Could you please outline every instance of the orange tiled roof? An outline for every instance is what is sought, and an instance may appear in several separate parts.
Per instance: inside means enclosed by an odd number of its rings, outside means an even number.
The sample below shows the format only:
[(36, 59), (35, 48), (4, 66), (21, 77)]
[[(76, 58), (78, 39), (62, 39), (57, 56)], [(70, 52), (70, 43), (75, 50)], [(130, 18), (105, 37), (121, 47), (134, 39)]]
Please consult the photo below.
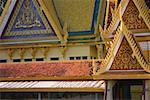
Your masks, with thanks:
[(22, 63), (18, 63), (4, 64), (0, 64), (0, 77), (3, 78), (14, 78), (31, 77), (40, 77), (47, 76), (45, 77), (58, 76), (89, 76), (93, 73), (91, 72), (92, 66), (92, 62), (90, 61), (79, 61), (81, 62), (73, 61), (69, 61), (67, 62), (38, 62)]

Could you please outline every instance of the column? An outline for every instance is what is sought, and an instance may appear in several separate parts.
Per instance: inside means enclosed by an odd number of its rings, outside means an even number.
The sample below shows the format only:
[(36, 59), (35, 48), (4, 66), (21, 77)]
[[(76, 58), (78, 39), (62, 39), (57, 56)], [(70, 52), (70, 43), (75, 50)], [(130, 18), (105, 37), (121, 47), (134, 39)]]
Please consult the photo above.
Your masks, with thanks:
[(114, 81), (107, 81), (107, 91), (106, 95), (107, 93), (106, 100), (113, 100), (113, 86), (114, 86), (116, 82)]
[(145, 100), (150, 100), (150, 80), (145, 80)]
[(38, 93), (38, 100), (41, 100), (41, 93)]

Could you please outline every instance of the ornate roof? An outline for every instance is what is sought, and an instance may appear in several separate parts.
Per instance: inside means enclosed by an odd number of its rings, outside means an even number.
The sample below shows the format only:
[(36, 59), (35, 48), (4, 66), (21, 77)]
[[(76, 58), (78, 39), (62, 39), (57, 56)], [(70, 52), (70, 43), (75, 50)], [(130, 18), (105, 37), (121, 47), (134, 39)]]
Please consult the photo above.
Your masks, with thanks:
[(136, 41), (134, 37), (132, 32), (127, 29), (126, 25), (125, 25), (122, 20), (121, 25), (122, 26), (118, 27), (118, 28), (115, 35), (110, 47), (109, 48), (107, 52), (107, 54), (105, 58), (102, 62), (100, 66), (101, 66), (98, 70), (94, 70), (97, 72), (94, 73), (98, 74), (106, 72), (110, 70), (110, 69), (113, 70), (139, 70), (143, 69), (147, 72), (150, 73), (150, 65), (145, 59), (139, 45)]
[[(15, 0), (15, 6), (9, 6), (7, 7), (13, 9), (13, 11), (9, 10), (7, 11), (11, 11), (11, 15), (13, 15), (9, 17), (9, 20), (5, 18), (5, 22), (7, 22), (7, 24), (2, 24), (0, 27), (2, 30), (0, 31), (1, 37), (1, 42), (14, 41), (21, 41), (28, 40), (26, 41), (33, 40), (56, 40), (61, 43), (64, 44), (69, 41), (86, 40), (95, 40), (98, 29), (96, 28), (101, 19), (99, 18), (101, 17), (99, 14), (101, 8), (102, 10), (105, 6), (99, 6), (104, 4), (105, 5), (106, 1), (100, 0), (71, 0), (73, 1), (67, 0), (21, 0), (17, 1)], [(73, 36), (75, 36), (80, 36), (77, 38)], [(104, 16), (103, 12), (101, 15)], [(28, 5), (28, 8), (25, 6)]]
[(48, 21), (46, 17), (40, 8), (37, 1), (35, 0), (20, 0), (16, 3), (16, 7), (15, 7), (9, 22), (8, 23), (6, 30), (3, 33), (1, 37), (1, 40), (16, 39), (25, 39), (32, 38), (32, 39), (40, 37), (40, 38), (44, 38), (44, 37), (48, 39), (47, 37), (55, 37), (56, 40), (56, 36), (52, 28), (50, 23)]
[(111, 4), (115, 5), (116, 4), (111, 2), (113, 1), (110, 1), (110, 5), (108, 5), (108, 7), (113, 9), (107, 9), (108, 16), (106, 16), (106, 19), (108, 19), (104, 29), (104, 32), (103, 33), (106, 38), (108, 38), (108, 36), (112, 35), (115, 30), (116, 30), (118, 25), (119, 25), (120, 19), (122, 18), (129, 29), (130, 30), (135, 33), (140, 32), (148, 32), (150, 31), (149, 22), (150, 24), (149, 11), (150, 11), (148, 7), (144, 1), (145, 0), (121, 0), (119, 6), (113, 7), (112, 6)]

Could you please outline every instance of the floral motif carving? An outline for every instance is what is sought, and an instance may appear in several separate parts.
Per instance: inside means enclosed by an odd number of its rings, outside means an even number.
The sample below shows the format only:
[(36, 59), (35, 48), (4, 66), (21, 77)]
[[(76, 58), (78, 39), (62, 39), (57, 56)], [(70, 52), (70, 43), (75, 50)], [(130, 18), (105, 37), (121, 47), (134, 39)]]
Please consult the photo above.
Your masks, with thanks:
[(123, 22), (124, 20), (126, 27), (127, 25), (127, 28), (131, 30), (136, 29), (148, 29), (145, 23), (142, 18), (141, 16), (140, 18), (140, 14), (138, 10), (132, 0), (130, 0), (130, 1), (126, 9), (124, 14), (123, 15)]
[(117, 53), (115, 58), (114, 59), (113, 63), (111, 67), (111, 70), (135, 70), (142, 69), (142, 68), (136, 59), (133, 54), (133, 52), (130, 46), (129, 45), (129, 44), (125, 38), (124, 38), (120, 47)]

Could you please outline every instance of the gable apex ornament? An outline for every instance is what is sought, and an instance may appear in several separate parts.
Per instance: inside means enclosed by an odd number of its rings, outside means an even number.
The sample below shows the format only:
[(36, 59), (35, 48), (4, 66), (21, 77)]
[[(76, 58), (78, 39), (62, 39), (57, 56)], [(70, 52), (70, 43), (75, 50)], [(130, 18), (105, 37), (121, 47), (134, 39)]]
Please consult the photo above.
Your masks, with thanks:
[[(131, 56), (132, 59), (136, 60), (136, 63), (138, 62), (138, 65), (137, 64), (134, 65), (137, 65), (136, 68), (135, 67), (136, 66), (127, 66), (127, 62), (130, 60), (127, 60), (127, 57), (125, 58), (126, 60), (122, 68), (120, 69), (128, 68), (132, 70), (133, 69), (135, 68), (135, 69), (139, 70), (144, 69), (144, 71), (148, 72), (149, 74), (150, 72), (150, 64), (147, 62), (146, 61), (139, 46), (138, 45), (132, 33), (133, 32), (128, 31), (121, 18), (121, 26), (119, 27), (118, 28), (115, 35), (111, 45), (109, 49), (108, 50), (107, 54), (105, 58), (102, 62), (101, 66), (99, 70), (97, 70), (96, 75), (98, 75), (105, 72), (109, 71), (111, 69), (114, 59), (116, 56), (119, 49), (124, 38), (126, 39), (126, 43), (127, 42), (129, 47), (131, 48), (130, 51), (132, 51)], [(128, 55), (123, 55), (126, 56), (130, 56)], [(134, 63), (135, 63), (135, 62), (131, 62)]]

